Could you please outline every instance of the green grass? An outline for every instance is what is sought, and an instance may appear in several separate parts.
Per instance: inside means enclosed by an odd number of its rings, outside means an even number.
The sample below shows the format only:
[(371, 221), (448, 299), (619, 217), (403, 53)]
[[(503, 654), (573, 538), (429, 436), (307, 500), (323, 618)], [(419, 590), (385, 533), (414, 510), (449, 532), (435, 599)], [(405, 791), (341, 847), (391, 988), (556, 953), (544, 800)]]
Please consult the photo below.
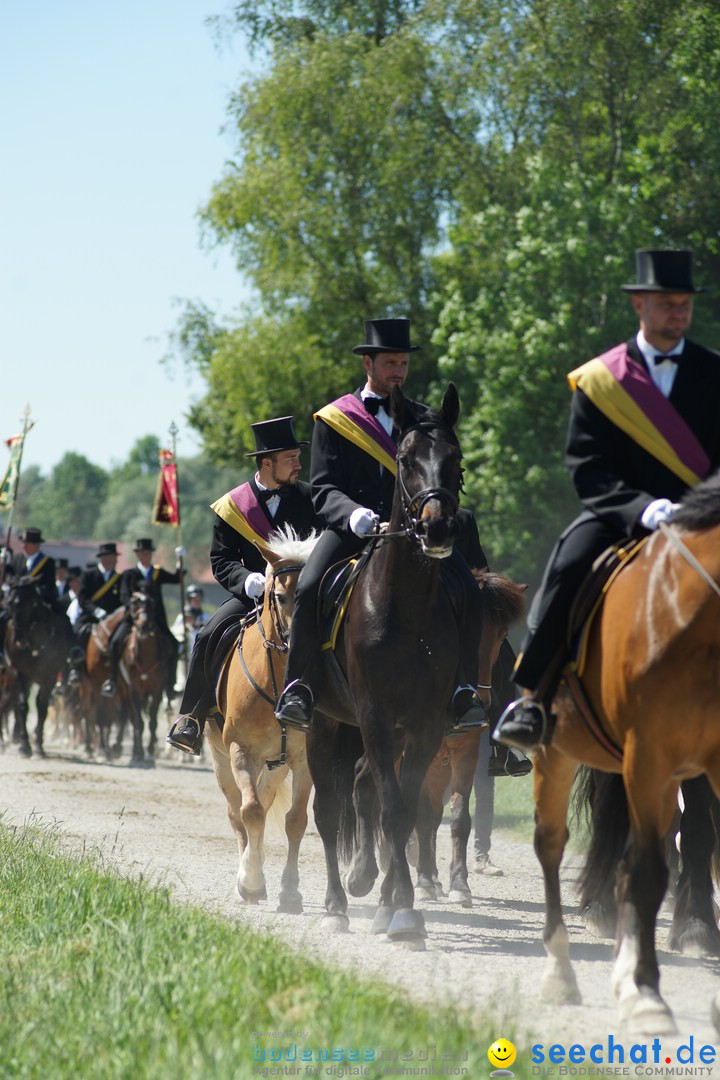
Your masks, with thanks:
[[(494, 820), (493, 829), (507, 833), (516, 839), (532, 843), (534, 830), (533, 774), (531, 773), (524, 777), (505, 777), (496, 779), (495, 785)], [(576, 852), (586, 851), (590, 838), (588, 822), (584, 820), (578, 821), (573, 817), (572, 798), (568, 819), (570, 834), (567, 849)], [(474, 803), (470, 811), (474, 811)]]
[[(397, 991), (307, 962), (272, 940), (194, 908), (174, 906), (169, 890), (123, 879), (105, 869), (99, 856), (68, 856), (54, 831), (0, 826), (0, 1078), (85, 1078), (155, 1080), (192, 1078), (241, 1078), (254, 1075), (278, 1075), (278, 1061), (258, 1061), (260, 1053), (283, 1052), (281, 1070), (295, 1045), (297, 1057), (304, 1046), (317, 1066), (319, 1054), (358, 1048), (361, 1063), (364, 1049), (389, 1052), (413, 1052), (406, 1066), (420, 1065), (417, 1056), (427, 1045), (455, 1055), (454, 1068), (463, 1067), (470, 1078), (488, 1075), (487, 1049), (498, 1036), (491, 1019), (438, 1006), (432, 1010), (414, 1007)], [(308, 1032), (279, 1039), (253, 1036), (253, 1032)], [(338, 1063), (330, 1074), (321, 1063), (314, 1075), (342, 1075)], [(519, 1051), (518, 1066), (529, 1073), (527, 1051)], [(313, 1075), (298, 1059), (295, 1072), (280, 1075)]]

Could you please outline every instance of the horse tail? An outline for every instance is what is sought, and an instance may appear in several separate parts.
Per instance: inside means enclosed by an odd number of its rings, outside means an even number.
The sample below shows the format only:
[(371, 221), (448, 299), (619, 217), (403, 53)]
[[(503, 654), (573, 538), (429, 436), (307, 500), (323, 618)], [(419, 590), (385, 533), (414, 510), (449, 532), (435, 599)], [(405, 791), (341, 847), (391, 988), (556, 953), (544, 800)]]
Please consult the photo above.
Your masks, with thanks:
[(585, 863), (578, 882), (580, 912), (586, 911), (594, 901), (607, 901), (613, 903), (613, 891), (616, 867), (625, 849), (629, 833), (629, 816), (622, 775), (603, 773), (583, 765), (579, 770), (573, 800), (573, 812), (577, 821), (586, 820), (592, 830)]
[(359, 728), (346, 724), (339, 723), (336, 730), (333, 754), (333, 787), (339, 806), (338, 841), (338, 854), (345, 863), (351, 860), (355, 847), (356, 816), (353, 801), (356, 763), (363, 753), (363, 744)]

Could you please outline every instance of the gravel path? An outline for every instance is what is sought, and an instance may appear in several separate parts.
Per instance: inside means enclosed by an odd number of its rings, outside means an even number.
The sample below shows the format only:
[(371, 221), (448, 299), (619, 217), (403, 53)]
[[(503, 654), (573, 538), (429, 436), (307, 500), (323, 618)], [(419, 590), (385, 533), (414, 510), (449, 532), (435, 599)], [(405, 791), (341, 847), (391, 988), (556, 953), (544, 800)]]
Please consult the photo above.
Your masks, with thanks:
[[(502, 878), (473, 877), (474, 908), (461, 909), (443, 901), (422, 905), (429, 933), (425, 952), (401, 950), (369, 932), (378, 892), (350, 905), (350, 934), (332, 936), (321, 929), (325, 883), (324, 861), (318, 836), (312, 825), (301, 849), (301, 884), (306, 912), (300, 916), (274, 914), (283, 859), (283, 839), (270, 835), (266, 845), (269, 900), (255, 907), (246, 907), (235, 893), (236, 845), (225, 815), (225, 804), (208, 763), (185, 760), (179, 754), (158, 759), (154, 767), (133, 769), (122, 763), (88, 762), (66, 750), (49, 746), (47, 758), (21, 759), (12, 745), (0, 754), (0, 805), (4, 822), (23, 823), (33, 817), (56, 824), (70, 839), (97, 847), (121, 873), (140, 874), (171, 886), (180, 902), (194, 903), (280, 937), (306, 954), (399, 986), (418, 1001), (452, 1001), (494, 1018), (498, 1035), (514, 1029), (519, 1042), (581, 1044), (623, 1039), (610, 987), (611, 943), (588, 937), (581, 919), (573, 913), (573, 860), (564, 867), (563, 880), (572, 958), (583, 999), (582, 1006), (547, 1006), (537, 996), (545, 962), (541, 941), (543, 896), (540, 872), (531, 847), (497, 833), (494, 838), (493, 860), (505, 870)], [(661, 950), (662, 994), (674, 1010), (681, 1038), (662, 1040), (664, 1054), (694, 1036), (696, 1046), (718, 1042), (709, 1014), (720, 963), (687, 958)], [(440, 876), (446, 880), (450, 833), (443, 825), (438, 841)], [(658, 940), (663, 946), (669, 926), (668, 912), (662, 909)]]

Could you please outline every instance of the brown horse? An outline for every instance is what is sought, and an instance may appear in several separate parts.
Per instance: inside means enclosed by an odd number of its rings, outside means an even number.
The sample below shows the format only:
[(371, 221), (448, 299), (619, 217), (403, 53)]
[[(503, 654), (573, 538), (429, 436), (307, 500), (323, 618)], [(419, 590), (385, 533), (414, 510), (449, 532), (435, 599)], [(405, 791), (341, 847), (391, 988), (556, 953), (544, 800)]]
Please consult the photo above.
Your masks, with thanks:
[[(717, 713), (720, 692), (720, 474), (716, 474), (689, 493), (671, 523), (652, 535), (639, 553), (613, 580), (588, 637), (583, 685), (590, 708), (581, 716), (564, 686), (552, 705), (557, 718), (552, 744), (539, 750), (535, 755), (536, 849), (545, 878), (546, 914), (544, 941), (550, 964), (542, 987), (546, 998), (557, 1001), (579, 1001), (579, 994), (569, 959), (567, 932), (560, 907), (559, 869), (568, 834), (566, 822), (568, 799), (578, 761), (607, 772), (621, 772), (627, 797), (630, 832), (628, 846), (617, 870), (616, 889), (618, 904), (617, 947), (612, 982), (622, 1016), (632, 1034), (663, 1034), (675, 1031), (673, 1015), (659, 993), (659, 972), (655, 944), (656, 917), (669, 879), (662, 845), (676, 807), (679, 784), (705, 773), (716, 795), (720, 797), (720, 726)], [(597, 736), (590, 732), (597, 720)]]
[[(464, 733), (446, 737), (430, 765), (421, 790), (416, 827), (419, 845), (416, 894), (423, 899), (436, 900), (442, 893), (436, 862), (436, 840), (448, 789), (450, 793), (451, 821), (451, 853), (449, 899), (467, 907), (472, 906), (472, 894), (468, 884), (467, 848), (471, 825), (469, 805), (479, 753), (481, 728)], [(493, 671), (509, 627), (524, 615), (524, 593), (527, 587), (485, 570), (472, 570), (481, 592), (483, 617), (478, 669), (478, 691), (488, 708), (493, 687)]]
[(299, 540), (291, 528), (270, 535), (267, 546), (261, 549), (268, 562), (263, 608), (257, 621), (243, 627), (240, 638), (220, 676), (217, 691), (218, 707), (224, 721), (221, 729), (211, 718), (206, 729), (216, 779), (228, 803), (228, 815), (239, 848), (238, 893), (251, 904), (267, 898), (263, 865), (266, 816), (287, 776), (292, 773), (292, 802), (284, 821), (288, 846), (277, 911), (299, 913), (303, 910), (298, 871), (299, 847), (307, 826), (307, 807), (312, 784), (306, 758), (306, 734), (280, 725), (273, 715), (279, 690), (283, 685), (290, 624), (298, 575), (318, 537), (313, 533), (309, 539)]
[(157, 735), (157, 716), (163, 693), (168, 681), (171, 660), (170, 651), (157, 621), (155, 600), (152, 594), (141, 589), (132, 594), (129, 604), (129, 611), (132, 623), (131, 631), (125, 641), (120, 659), (119, 670), (125, 685), (128, 708), (133, 729), (133, 761), (138, 762), (144, 759), (142, 744), (143, 726), (143, 708), (147, 709), (149, 730), (148, 754), (152, 756), (155, 751)]
[[(126, 608), (122, 606), (92, 626), (86, 646), (85, 668), (79, 685), (74, 689), (70, 700), (77, 713), (84, 721), (86, 754), (92, 757), (97, 747), (108, 760), (120, 755), (122, 727), (128, 710), (127, 688), (123, 679), (118, 680), (115, 694), (111, 698), (101, 695), (101, 686), (110, 674), (108, 644), (113, 632), (126, 615)], [(143, 759), (142, 746), (134, 735), (133, 764)], [(113, 725), (117, 726), (117, 736), (114, 746), (110, 746), (110, 735)]]

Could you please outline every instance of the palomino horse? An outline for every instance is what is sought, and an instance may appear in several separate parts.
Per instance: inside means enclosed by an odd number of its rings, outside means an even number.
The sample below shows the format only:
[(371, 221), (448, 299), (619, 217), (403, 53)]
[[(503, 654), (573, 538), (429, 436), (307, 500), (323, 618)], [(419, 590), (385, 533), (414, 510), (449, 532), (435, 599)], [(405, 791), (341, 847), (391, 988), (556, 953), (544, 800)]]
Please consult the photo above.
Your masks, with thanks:
[[(720, 807), (704, 775), (683, 782), (681, 786), (683, 808), (676, 812), (666, 842), (666, 857), (673, 867), (677, 861), (676, 835), (679, 835), (679, 873), (673, 884), (674, 898), (673, 917), (668, 946), (681, 952), (699, 957), (720, 955), (720, 931), (717, 925), (713, 896), (714, 888), (712, 866), (717, 844), (717, 819)], [(618, 863), (626, 847), (629, 829), (627, 803), (621, 775), (583, 769), (581, 782), (576, 785), (573, 803), (577, 813), (589, 812), (592, 827), (591, 840), (580, 880), (580, 911), (585, 917), (586, 926), (599, 937), (614, 937), (617, 926), (617, 907), (614, 895), (614, 881)]]
[(238, 841), (239, 863), (236, 886), (241, 897), (251, 904), (267, 898), (263, 868), (265, 818), (287, 776), (292, 773), (292, 802), (284, 820), (288, 846), (277, 911), (299, 914), (304, 909), (299, 888), (298, 850), (307, 826), (307, 808), (312, 784), (306, 758), (305, 733), (279, 725), (274, 715), (279, 688), (283, 685), (290, 624), (298, 575), (319, 535), (315, 533), (301, 541), (289, 527), (272, 534), (262, 551), (268, 563), (263, 607), (256, 622), (241, 627), (240, 639), (221, 673), (217, 689), (217, 704), (224, 720), (222, 731), (211, 718), (205, 728), (216, 778), (228, 804), (228, 818)]
[(14, 707), (15, 715), (14, 740), (19, 743), (19, 752), (27, 757), (32, 753), (27, 729), (28, 697), (33, 683), (38, 686), (36, 698), (37, 724), (35, 734), (35, 747), (38, 754), (43, 754), (43, 735), (51, 691), (63, 669), (72, 632), (65, 614), (51, 611), (43, 599), (34, 580), (24, 576), (10, 591), (10, 617), (6, 628), (5, 649), (14, 677)]
[[(450, 900), (467, 907), (472, 906), (472, 894), (468, 884), (467, 848), (471, 827), (469, 804), (479, 752), (481, 728), (464, 733), (446, 737), (430, 766), (421, 790), (416, 827), (419, 845), (416, 892), (424, 899), (435, 900), (442, 894), (436, 863), (436, 837), (442, 818), (446, 791), (450, 791), (451, 862), (448, 895)], [(490, 693), (494, 688), (494, 668), (509, 627), (521, 619), (524, 613), (524, 593), (527, 587), (485, 570), (472, 570), (482, 596), (482, 632), (480, 642), (478, 672), (478, 688), (486, 704), (490, 706)], [(507, 700), (513, 695), (508, 691)]]
[(544, 942), (550, 963), (543, 985), (545, 996), (556, 1001), (578, 1001), (579, 995), (568, 954), (568, 939), (560, 904), (559, 869), (568, 833), (566, 822), (568, 799), (578, 761), (604, 771), (622, 772), (628, 806), (630, 834), (628, 847), (619, 865), (616, 886), (618, 905), (617, 947), (612, 982), (622, 1016), (632, 1034), (665, 1034), (676, 1030), (672, 1012), (659, 994), (659, 971), (655, 946), (656, 917), (669, 878), (662, 845), (676, 808), (678, 787), (687, 778), (706, 774), (716, 796), (720, 797), (720, 724), (716, 721), (720, 688), (720, 473), (688, 492), (672, 522), (651, 535), (641, 551), (613, 580), (589, 634), (583, 686), (593, 712), (584, 709), (585, 724), (564, 687), (553, 704), (557, 719), (552, 745), (541, 748), (535, 756), (536, 848), (545, 879), (546, 911)]
[[(143, 708), (147, 708), (149, 732), (148, 754), (152, 756), (155, 751), (157, 735), (157, 716), (164, 689), (167, 684), (171, 661), (170, 651), (157, 623), (155, 600), (151, 593), (139, 589), (130, 597), (129, 610), (132, 624), (131, 631), (125, 641), (118, 669), (126, 686), (128, 706), (134, 734), (133, 760), (142, 760)], [(136, 745), (139, 741), (140, 751), (136, 758)]]
[[(347, 897), (340, 877), (338, 853), (351, 854), (355, 841), (354, 787), (366, 798), (370, 772), (380, 802), (380, 824), (391, 854), (373, 930), (420, 947), (425, 933), (423, 915), (413, 908), (414, 892), (405, 849), (415, 823), (419, 791), (428, 766), (439, 749), (449, 717), (449, 705), (457, 677), (461, 642), (458, 617), (441, 574), (441, 561), (450, 556), (457, 533), (456, 517), (461, 479), (461, 451), (453, 429), (460, 411), (455, 386), (448, 386), (440, 411), (429, 410), (421, 422), (407, 427), (403, 393), (396, 387), (391, 394), (390, 409), (400, 434), (397, 447), (397, 479), (389, 528), (377, 541), (354, 586), (332, 658), (314, 669), (310, 680), (317, 698), (313, 725), (308, 737), (308, 759), (315, 788), (314, 817), (324, 846), (328, 879), (325, 925), (334, 930), (347, 930)], [(469, 647), (476, 656), (480, 630), (473, 606), (471, 618), (466, 618)], [(334, 672), (337, 663), (344, 674), (350, 694)], [(462, 591), (462, 602), (473, 605), (477, 598)], [(403, 754), (398, 777), (394, 768), (400, 746)], [(364, 883), (356, 862), (356, 885), (361, 891)]]

